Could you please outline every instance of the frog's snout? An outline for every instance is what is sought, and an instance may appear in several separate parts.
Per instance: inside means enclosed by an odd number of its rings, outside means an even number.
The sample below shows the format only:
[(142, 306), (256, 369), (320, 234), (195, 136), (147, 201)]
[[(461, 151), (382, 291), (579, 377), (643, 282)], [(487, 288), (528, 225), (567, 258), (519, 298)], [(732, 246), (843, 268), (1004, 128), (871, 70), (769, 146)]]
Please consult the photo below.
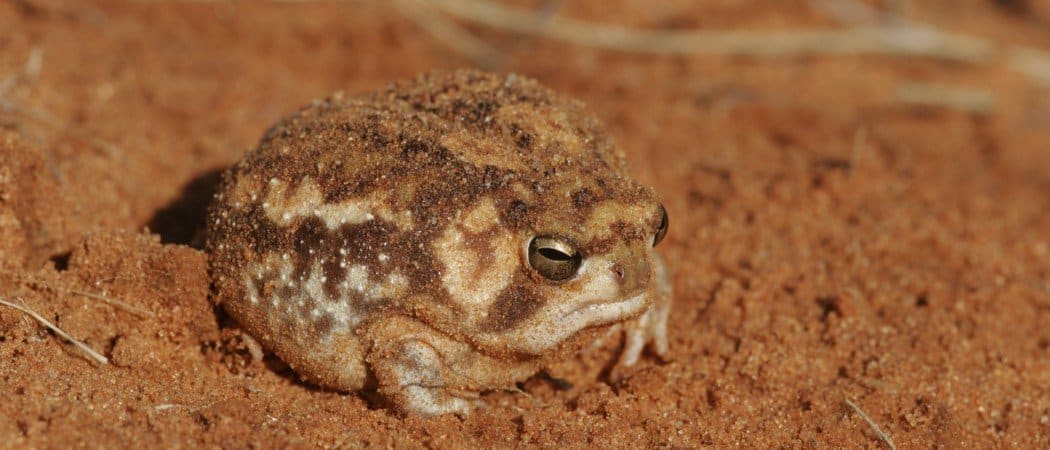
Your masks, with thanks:
[(618, 260), (611, 265), (611, 270), (615, 276), (622, 292), (627, 293), (632, 293), (645, 289), (648, 285), (652, 276), (652, 267), (648, 255), (641, 252), (629, 252), (626, 258), (622, 258)]

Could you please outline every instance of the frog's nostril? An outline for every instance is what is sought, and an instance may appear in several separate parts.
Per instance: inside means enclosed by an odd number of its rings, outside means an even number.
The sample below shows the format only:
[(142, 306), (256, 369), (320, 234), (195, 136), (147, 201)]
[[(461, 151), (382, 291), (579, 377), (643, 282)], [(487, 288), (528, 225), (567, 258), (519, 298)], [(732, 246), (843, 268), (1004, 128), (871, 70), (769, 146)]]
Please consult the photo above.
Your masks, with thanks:
[(624, 270), (620, 264), (614, 264), (612, 268), (613, 272), (614, 272), (618, 279), (623, 279), (625, 275), (625, 271)]

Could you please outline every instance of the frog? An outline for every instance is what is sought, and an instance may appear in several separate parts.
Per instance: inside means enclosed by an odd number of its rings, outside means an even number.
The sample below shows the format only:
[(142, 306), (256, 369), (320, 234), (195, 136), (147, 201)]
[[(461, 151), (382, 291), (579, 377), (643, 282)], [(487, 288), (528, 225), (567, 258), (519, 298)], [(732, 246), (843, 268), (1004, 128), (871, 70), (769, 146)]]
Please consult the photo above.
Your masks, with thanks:
[(481, 394), (510, 388), (612, 333), (624, 339), (615, 367), (635, 366), (647, 348), (660, 359), (668, 355), (667, 324), (673, 297), (667, 269), (655, 248), (668, 232), (668, 213), (654, 191), (631, 178), (625, 152), (616, 145), (602, 122), (580, 101), (558, 93), (525, 76), (464, 70), (430, 72), (357, 96), (337, 92), (303, 107), (269, 127), (256, 147), (225, 172), (207, 213), (206, 244), (216, 303), (251, 337), (282, 360), (305, 382), (343, 392), (369, 392), (395, 411), (417, 415), (467, 414), (484, 404)]

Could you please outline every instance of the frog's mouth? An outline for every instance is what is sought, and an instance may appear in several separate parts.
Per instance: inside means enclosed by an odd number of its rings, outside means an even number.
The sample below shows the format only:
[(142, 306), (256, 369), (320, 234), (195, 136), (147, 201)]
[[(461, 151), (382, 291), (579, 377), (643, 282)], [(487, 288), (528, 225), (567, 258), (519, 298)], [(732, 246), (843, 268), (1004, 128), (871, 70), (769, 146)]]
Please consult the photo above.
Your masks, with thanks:
[(628, 320), (641, 314), (648, 305), (650, 292), (648, 284), (631, 286), (626, 291), (611, 263), (599, 261), (584, 261), (579, 277), (567, 285), (543, 286), (546, 290), (539, 293), (547, 302), (527, 319), (508, 329), (487, 333), (474, 337), (496, 349), (530, 355), (541, 355), (569, 339), (584, 329), (607, 325)]
[(593, 300), (582, 303), (561, 316), (558, 321), (567, 329), (579, 330), (588, 326), (596, 326), (623, 319), (639, 312), (645, 304), (647, 292), (643, 291), (637, 294), (618, 301), (598, 300)]
[(574, 303), (564, 310), (547, 316), (548, 318), (519, 330), (514, 337), (517, 349), (524, 352), (539, 355), (565, 341), (583, 329), (618, 322), (640, 314), (647, 305), (648, 292), (644, 290), (619, 300), (611, 300), (603, 298), (587, 300), (579, 303)]

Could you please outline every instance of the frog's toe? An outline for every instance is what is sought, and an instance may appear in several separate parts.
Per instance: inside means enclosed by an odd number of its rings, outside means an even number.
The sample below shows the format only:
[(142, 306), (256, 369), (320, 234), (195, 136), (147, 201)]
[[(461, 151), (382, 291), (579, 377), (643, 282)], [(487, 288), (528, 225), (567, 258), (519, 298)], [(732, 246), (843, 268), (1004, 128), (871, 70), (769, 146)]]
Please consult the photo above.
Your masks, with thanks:
[(446, 392), (440, 387), (413, 384), (401, 387), (399, 408), (406, 412), (424, 416), (433, 416), (451, 413), (462, 415), (466, 414), (477, 408), (479, 404), (478, 400), (459, 397)]

